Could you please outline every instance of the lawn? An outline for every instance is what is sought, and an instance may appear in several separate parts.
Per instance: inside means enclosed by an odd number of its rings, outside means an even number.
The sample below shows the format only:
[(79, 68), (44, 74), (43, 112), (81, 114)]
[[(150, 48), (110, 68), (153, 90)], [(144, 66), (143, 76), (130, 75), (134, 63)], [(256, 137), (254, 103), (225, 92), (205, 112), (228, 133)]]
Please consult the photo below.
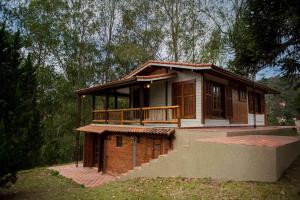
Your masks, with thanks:
[(119, 181), (108, 184), (98, 188), (88, 189), (69, 180), (51, 171), (44, 168), (39, 168), (20, 172), (18, 182), (8, 190), (0, 189), (0, 199), (28, 199), (32, 200), (43, 199), (82, 199), (86, 200), (91, 199), (252, 199), (300, 199), (300, 157), (290, 168), (284, 176), (276, 183), (239, 182), (225, 181), (216, 181), (209, 179), (191, 179), (178, 177), (176, 178), (164, 178), (148, 179), (142, 178), (126, 181)]

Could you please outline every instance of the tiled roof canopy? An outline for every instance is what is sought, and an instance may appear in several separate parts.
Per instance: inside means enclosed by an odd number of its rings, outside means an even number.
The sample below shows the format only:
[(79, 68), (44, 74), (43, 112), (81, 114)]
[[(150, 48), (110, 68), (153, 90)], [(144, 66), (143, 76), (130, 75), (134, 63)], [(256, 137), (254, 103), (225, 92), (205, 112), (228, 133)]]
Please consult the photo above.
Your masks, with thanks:
[(78, 131), (96, 133), (101, 134), (105, 132), (114, 133), (119, 133), (138, 134), (157, 135), (164, 135), (169, 136), (174, 134), (175, 130), (172, 128), (157, 128), (139, 127), (113, 126), (114, 125), (108, 126), (110, 125), (105, 126), (104, 124), (103, 126), (92, 124), (88, 124), (90, 125), (83, 126), (76, 129)]

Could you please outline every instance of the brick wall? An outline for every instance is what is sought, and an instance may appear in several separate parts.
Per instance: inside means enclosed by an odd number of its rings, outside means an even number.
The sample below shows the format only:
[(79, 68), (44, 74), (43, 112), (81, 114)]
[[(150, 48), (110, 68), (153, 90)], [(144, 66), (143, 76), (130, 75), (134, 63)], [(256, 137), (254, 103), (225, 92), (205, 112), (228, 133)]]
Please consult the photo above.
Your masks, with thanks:
[[(124, 173), (133, 168), (133, 140), (132, 136), (122, 135), (123, 145), (122, 147), (116, 147), (116, 141), (117, 135), (110, 135), (106, 141), (106, 173), (111, 174), (117, 175), (123, 173)], [(167, 154), (168, 150), (172, 148), (172, 145), (169, 139), (164, 137), (156, 138), (152, 138), (148, 136), (140, 136), (139, 143), (136, 143), (136, 165), (138, 166), (144, 163), (149, 162), (149, 160), (156, 158), (162, 154)]]

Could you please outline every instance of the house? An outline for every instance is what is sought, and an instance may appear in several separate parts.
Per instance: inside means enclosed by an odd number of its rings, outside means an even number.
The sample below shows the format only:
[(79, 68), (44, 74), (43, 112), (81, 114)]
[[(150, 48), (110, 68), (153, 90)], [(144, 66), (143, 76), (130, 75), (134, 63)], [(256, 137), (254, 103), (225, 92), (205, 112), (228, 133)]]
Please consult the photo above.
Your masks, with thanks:
[[(81, 106), (81, 96), (90, 94), (93, 98), (93, 117), (92, 124), (80, 127), (76, 130), (85, 133), (84, 150), (84, 167), (97, 167), (99, 171), (116, 175), (123, 173), (136, 166), (146, 163), (162, 154), (167, 154), (173, 147), (175, 128), (185, 128), (246, 126), (267, 126), (267, 112), (265, 104), (265, 94), (276, 94), (278, 91), (243, 77), (211, 64), (198, 64), (174, 62), (150, 61), (138, 67), (122, 79), (108, 83), (75, 91), (79, 98), (79, 111)], [(103, 108), (99, 108), (98, 104), (103, 104)]]

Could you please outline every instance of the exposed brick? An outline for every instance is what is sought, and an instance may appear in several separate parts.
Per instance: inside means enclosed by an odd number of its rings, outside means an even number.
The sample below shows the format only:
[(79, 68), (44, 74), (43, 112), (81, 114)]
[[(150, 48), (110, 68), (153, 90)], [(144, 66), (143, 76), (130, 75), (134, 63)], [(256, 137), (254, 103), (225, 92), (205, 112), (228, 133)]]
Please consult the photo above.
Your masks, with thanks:
[[(118, 175), (126, 172), (134, 167), (132, 159), (133, 159), (133, 136), (121, 135), (123, 139), (123, 147), (116, 147), (116, 141), (117, 135), (110, 135), (106, 141), (105, 149), (106, 155), (106, 163), (105, 165), (106, 173), (114, 175)], [(136, 143), (136, 166), (140, 166), (141, 164), (146, 163), (162, 154), (166, 154), (172, 147), (170, 140), (166, 137), (158, 137), (144, 136), (140, 136), (139, 143)]]

